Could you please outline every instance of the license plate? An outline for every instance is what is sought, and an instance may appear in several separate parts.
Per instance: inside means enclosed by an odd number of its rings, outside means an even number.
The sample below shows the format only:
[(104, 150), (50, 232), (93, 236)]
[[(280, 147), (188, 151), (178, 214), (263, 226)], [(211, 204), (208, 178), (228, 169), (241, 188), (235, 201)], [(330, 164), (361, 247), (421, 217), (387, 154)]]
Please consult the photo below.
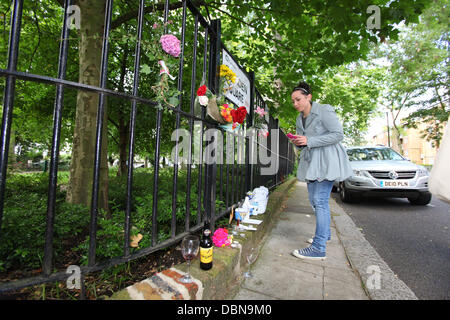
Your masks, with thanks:
[(396, 180), (394, 181), (380, 181), (380, 187), (389, 188), (396, 188), (409, 187), (409, 182), (407, 181), (400, 181)]

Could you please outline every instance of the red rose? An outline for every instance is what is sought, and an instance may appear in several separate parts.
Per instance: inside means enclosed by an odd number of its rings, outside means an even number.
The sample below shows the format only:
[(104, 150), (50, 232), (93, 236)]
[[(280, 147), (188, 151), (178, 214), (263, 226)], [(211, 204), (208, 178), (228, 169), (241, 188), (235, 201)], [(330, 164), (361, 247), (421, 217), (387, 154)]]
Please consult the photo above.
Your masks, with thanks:
[(204, 96), (206, 93), (207, 89), (206, 85), (203, 85), (199, 87), (197, 91), (197, 96)]
[(231, 111), (231, 115), (233, 119), (233, 122), (236, 122), (242, 124), (244, 121), (247, 114), (247, 111), (245, 107), (238, 107), (240, 108)]

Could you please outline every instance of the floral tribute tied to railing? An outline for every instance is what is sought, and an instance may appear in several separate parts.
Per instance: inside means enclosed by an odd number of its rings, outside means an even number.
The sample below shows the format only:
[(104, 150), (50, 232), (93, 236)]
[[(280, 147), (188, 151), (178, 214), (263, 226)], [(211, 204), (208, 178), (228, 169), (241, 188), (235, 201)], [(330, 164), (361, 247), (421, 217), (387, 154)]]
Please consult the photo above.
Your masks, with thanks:
[[(145, 54), (150, 61), (160, 68), (160, 77), (158, 82), (151, 87), (156, 96), (157, 108), (162, 110), (164, 105), (174, 108), (178, 105), (179, 101), (178, 97), (180, 93), (177, 89), (173, 82), (177, 78), (170, 73), (170, 69), (174, 70), (178, 67), (179, 61), (178, 59), (181, 52), (181, 44), (179, 39), (171, 33), (164, 34), (164, 28), (173, 23), (170, 19), (169, 21), (162, 25), (155, 22), (152, 27), (153, 31), (156, 35), (155, 40), (150, 43), (143, 42), (142, 45)], [(152, 68), (146, 64), (142, 64), (141, 69), (141, 74), (152, 74)]]
[(236, 75), (227, 65), (220, 65), (219, 76), (221, 79), (219, 93), (218, 95), (213, 94), (204, 84), (199, 87), (197, 91), (196, 104), (206, 107), (207, 113), (212, 119), (218, 122), (220, 127), (228, 131), (232, 131), (241, 126), (245, 121), (247, 113), (246, 107), (242, 106), (237, 108), (231, 103), (227, 103), (225, 100), (225, 93), (232, 88), (236, 81)]
[(258, 135), (262, 136), (263, 137), (268, 137), (269, 133), (267, 124), (263, 121), (264, 117), (267, 113), (264, 109), (258, 106), (255, 111), (254, 125), (252, 126), (256, 129), (258, 129)]

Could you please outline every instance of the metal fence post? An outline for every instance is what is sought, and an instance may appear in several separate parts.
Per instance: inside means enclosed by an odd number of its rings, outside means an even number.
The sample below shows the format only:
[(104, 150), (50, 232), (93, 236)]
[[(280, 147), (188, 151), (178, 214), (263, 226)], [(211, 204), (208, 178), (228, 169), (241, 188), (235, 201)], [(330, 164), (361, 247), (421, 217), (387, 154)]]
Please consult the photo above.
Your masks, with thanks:
[[(102, 91), (99, 95), (98, 111), (97, 116), (95, 150), (94, 167), (94, 173), (92, 191), (90, 228), (89, 233), (89, 241), (88, 266), (93, 266), (96, 262), (96, 245), (98, 206), (99, 188), (102, 140), (105, 112), (105, 104), (106, 96)], [(100, 88), (106, 88), (107, 82), (108, 53), (109, 51), (109, 37), (112, 14), (113, 0), (106, 0), (105, 19), (105, 23), (103, 35), (102, 60), (101, 62), (100, 81)]]
[[(220, 88), (219, 85), (219, 80), (218, 71), (221, 60), (221, 20), (211, 20), (211, 28), (213, 32), (211, 36), (209, 58), (208, 87), (218, 96)], [(213, 233), (215, 228), (215, 213), (216, 191), (216, 186), (217, 164), (215, 160), (212, 164), (206, 164), (205, 167), (206, 180), (205, 187), (205, 227), (209, 228)], [(217, 143), (217, 133), (214, 136), (214, 143)], [(217, 151), (213, 158), (217, 160)]]
[[(12, 114), (14, 102), (15, 90), (15, 85), (16, 81), (15, 77), (8, 75), (6, 78), (4, 93), (4, 102), (2, 122), (0, 146), (1, 146), (0, 153), (0, 235), (1, 233), (1, 225), (3, 213), (4, 199), (9, 148), (12, 119)], [(11, 26), (9, 40), (8, 62), (7, 69), (9, 71), (16, 71), (18, 59), (19, 43), (23, 6), (23, 0), (14, 0), (13, 7), (11, 14)]]
[[(246, 182), (245, 186), (247, 191), (253, 190), (253, 158), (251, 162), (250, 159), (253, 155), (250, 152), (254, 153), (253, 146), (253, 140), (258, 136), (255, 129), (254, 136), (246, 137), (246, 155), (245, 153), (246, 161)], [(250, 82), (250, 108), (249, 112), (248, 117), (247, 129), (253, 127), (254, 123), (253, 118), (254, 120), (255, 94), (255, 74), (252, 70), (248, 73)]]
[[(52, 271), (53, 245), (54, 220), (56, 200), (57, 177), (58, 171), (60, 140), (62, 117), (62, 113), (64, 94), (64, 87), (59, 84), (56, 88), (56, 93), (54, 106), (53, 125), (53, 135), (49, 173), (49, 182), (47, 208), (45, 242), (43, 264), (43, 272), (45, 276), (49, 276)], [(66, 75), (69, 40), (69, 29), (68, 24), (69, 16), (68, 7), (72, 4), (72, 0), (65, 0), (64, 9), (65, 10), (61, 35), (61, 40), (59, 56), (58, 79), (65, 79)], [(46, 172), (48, 168), (48, 161), (45, 159), (44, 166), (44, 172)]]
[[(127, 197), (124, 227), (124, 256), (127, 257), (130, 255), (130, 242), (129, 244), (131, 225), (131, 218), (132, 196), (133, 174), (134, 153), (135, 137), (135, 130), (137, 114), (137, 100), (132, 100), (131, 106), (129, 144), (128, 160), (127, 179)], [(144, 0), (140, 0), (139, 4), (138, 19), (137, 40), (135, 48), (134, 74), (133, 77), (133, 95), (137, 97), (138, 92), (140, 77), (139, 71), (141, 58), (141, 43), (144, 15)]]

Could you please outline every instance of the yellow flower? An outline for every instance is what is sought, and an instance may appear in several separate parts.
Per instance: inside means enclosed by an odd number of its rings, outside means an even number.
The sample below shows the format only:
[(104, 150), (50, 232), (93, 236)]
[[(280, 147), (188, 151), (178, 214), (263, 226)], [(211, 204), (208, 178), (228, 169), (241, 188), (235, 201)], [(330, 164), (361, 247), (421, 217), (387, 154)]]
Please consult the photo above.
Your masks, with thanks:
[(233, 83), (235, 83), (236, 79), (236, 75), (229, 67), (225, 65), (221, 65), (220, 67), (219, 74), (220, 77), (224, 77), (225, 78)]

